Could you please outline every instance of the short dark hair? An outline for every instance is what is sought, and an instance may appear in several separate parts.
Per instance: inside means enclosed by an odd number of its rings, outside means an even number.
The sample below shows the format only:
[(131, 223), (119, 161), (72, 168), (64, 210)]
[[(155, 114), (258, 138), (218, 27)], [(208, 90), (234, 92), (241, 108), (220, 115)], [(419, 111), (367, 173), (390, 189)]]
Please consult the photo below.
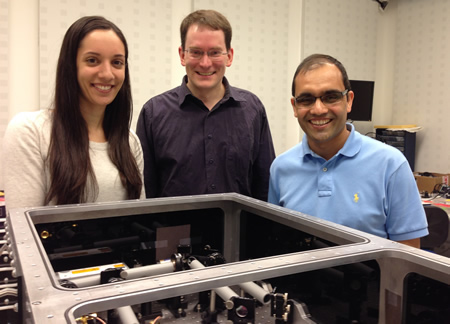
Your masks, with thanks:
[(185, 17), (180, 26), (181, 45), (183, 50), (185, 49), (185, 45), (187, 32), (190, 27), (191, 26), (196, 24), (200, 26), (206, 26), (214, 30), (221, 30), (224, 32), (226, 49), (228, 50), (231, 48), (232, 28), (229, 22), (225, 16), (218, 12), (214, 10), (198, 10), (191, 13)]
[(345, 67), (338, 60), (333, 57), (329, 55), (323, 54), (312, 54), (303, 60), (297, 68), (294, 75), (292, 85), (292, 96), (295, 97), (295, 79), (299, 73), (305, 73), (318, 67), (324, 64), (332, 64), (336, 66), (340, 70), (342, 77), (342, 79), (345, 89), (351, 90), (351, 86)]

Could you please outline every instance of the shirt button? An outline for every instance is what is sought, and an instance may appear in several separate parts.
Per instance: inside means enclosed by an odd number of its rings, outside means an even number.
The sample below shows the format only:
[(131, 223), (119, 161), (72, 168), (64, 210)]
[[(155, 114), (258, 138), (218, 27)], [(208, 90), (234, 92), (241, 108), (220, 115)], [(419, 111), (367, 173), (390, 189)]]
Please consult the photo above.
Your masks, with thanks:
[(217, 188), (216, 187), (216, 185), (215, 184), (211, 184), (210, 188), (211, 187), (213, 189)]
[(206, 137), (208, 137), (208, 139), (212, 139), (212, 135), (210, 134)]
[(213, 164), (214, 162), (213, 158), (212, 160), (211, 158), (208, 162), (209, 164)]
[(323, 168), (323, 172), (327, 172), (328, 169), (325, 167)]

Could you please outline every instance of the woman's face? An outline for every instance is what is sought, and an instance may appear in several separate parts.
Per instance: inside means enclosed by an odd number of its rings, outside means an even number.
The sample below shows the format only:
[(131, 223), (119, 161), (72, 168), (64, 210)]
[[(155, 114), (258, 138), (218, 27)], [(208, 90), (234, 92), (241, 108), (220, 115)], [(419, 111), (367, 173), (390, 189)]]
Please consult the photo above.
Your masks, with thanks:
[(80, 44), (77, 55), (77, 78), (81, 92), (79, 97), (81, 110), (97, 110), (104, 111), (107, 105), (113, 101), (123, 84), (125, 77), (126, 60), (124, 44), (113, 30), (104, 30), (98, 29), (87, 34)]

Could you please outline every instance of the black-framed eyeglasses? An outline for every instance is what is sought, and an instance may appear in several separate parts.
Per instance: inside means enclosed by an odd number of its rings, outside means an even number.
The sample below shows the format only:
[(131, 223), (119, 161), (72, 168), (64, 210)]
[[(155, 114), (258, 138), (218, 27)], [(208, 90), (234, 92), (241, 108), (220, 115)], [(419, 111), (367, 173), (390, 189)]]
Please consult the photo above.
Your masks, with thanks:
[(227, 55), (228, 53), (229, 52), (224, 52), (220, 49), (213, 49), (206, 52), (202, 50), (193, 48), (189, 48), (185, 50), (184, 51), (188, 53), (190, 58), (192, 59), (199, 60), (203, 57), (205, 53), (212, 60), (216, 60), (220, 59), (223, 55)]
[(343, 91), (331, 91), (327, 92), (323, 95), (318, 97), (313, 96), (309, 94), (305, 94), (294, 98), (294, 103), (297, 108), (310, 109), (313, 107), (317, 99), (320, 99), (323, 104), (328, 107), (332, 106), (337, 103), (338, 103), (342, 100), (344, 96), (346, 96), (349, 90), (347, 89)]

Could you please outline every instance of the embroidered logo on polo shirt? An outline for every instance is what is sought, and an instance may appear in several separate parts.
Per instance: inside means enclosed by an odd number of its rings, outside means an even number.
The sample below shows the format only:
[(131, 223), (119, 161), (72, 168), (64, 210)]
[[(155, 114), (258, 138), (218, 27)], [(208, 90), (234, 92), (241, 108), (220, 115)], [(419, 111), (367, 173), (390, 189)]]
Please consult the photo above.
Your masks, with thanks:
[(356, 204), (358, 202), (360, 198), (359, 199), (357, 192), (355, 195), (354, 193), (354, 198), (353, 199)]

